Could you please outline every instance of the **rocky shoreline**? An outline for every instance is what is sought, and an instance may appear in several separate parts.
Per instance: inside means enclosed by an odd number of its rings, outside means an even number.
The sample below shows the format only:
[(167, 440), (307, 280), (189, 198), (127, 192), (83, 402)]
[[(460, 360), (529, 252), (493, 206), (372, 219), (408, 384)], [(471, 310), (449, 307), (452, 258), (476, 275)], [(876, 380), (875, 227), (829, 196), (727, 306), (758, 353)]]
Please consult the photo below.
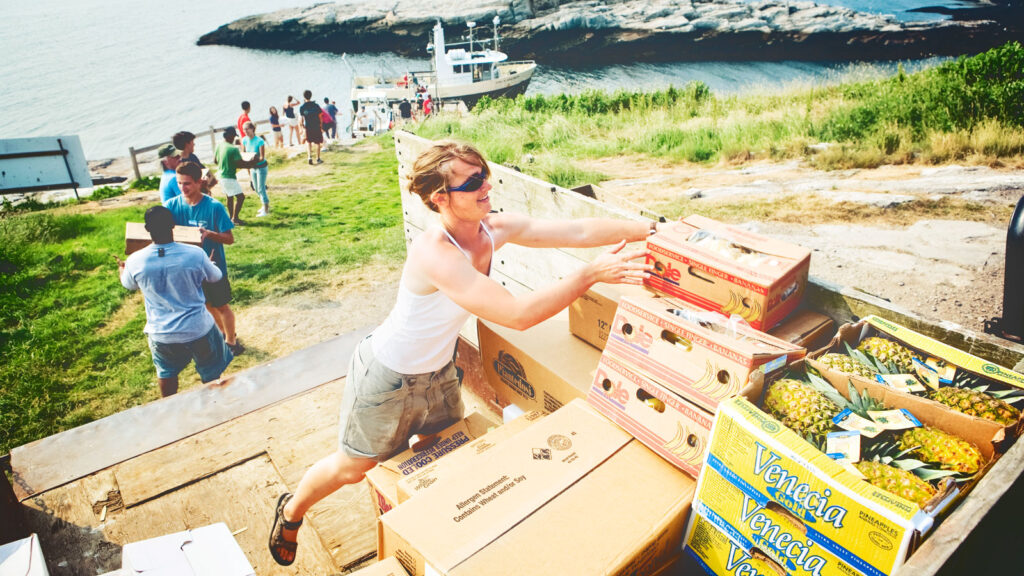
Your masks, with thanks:
[(741, 0), (515, 0), (503, 3), (490, 0), (461, 1), (439, 0), (430, 4), (401, 0), (385, 7), (348, 0), (245, 17), (200, 37), (199, 45), (218, 44), (260, 49), (311, 50), (338, 53), (392, 52), (413, 57), (426, 57), (425, 42), (439, 13), (451, 36), (465, 29), (465, 20), (476, 20), (489, 38), (490, 20), (495, 15), (501, 18), (502, 49), (513, 59), (533, 58), (552, 65), (676, 61), (738, 60), (892, 60), (979, 52), (1017, 37), (1017, 27), (991, 20), (969, 20), (970, 11), (959, 10), (956, 18), (944, 21), (904, 23), (891, 16), (871, 14), (805, 1), (763, 0), (748, 2)]

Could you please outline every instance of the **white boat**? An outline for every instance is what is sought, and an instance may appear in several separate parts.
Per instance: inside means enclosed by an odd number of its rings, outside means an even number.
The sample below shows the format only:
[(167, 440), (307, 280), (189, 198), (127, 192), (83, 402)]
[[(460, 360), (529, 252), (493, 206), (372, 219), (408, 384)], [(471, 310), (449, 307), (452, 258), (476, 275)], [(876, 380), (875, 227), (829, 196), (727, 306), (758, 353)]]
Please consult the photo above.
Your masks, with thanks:
[(368, 91), (359, 95), (353, 115), (352, 136), (357, 139), (381, 134), (388, 131), (392, 127), (393, 115), (392, 107), (382, 91)]
[(509, 61), (506, 54), (498, 50), (497, 27), (499, 20), (497, 16), (493, 19), (494, 35), (493, 39), (473, 41), (472, 32), (475, 22), (467, 22), (470, 31), (469, 42), (446, 44), (443, 27), (438, 21), (433, 28), (433, 42), (427, 46), (428, 52), (433, 51), (432, 70), (409, 72), (399, 78), (385, 78), (381, 75), (375, 76), (354, 76), (352, 83), (352, 97), (353, 109), (357, 111), (360, 96), (368, 92), (383, 93), (390, 103), (397, 103), (404, 99), (414, 102), (418, 94), (429, 94), (438, 109), (445, 101), (461, 101), (470, 108), (484, 95), (494, 98), (507, 96), (512, 97), (525, 92), (536, 66), (535, 61)]

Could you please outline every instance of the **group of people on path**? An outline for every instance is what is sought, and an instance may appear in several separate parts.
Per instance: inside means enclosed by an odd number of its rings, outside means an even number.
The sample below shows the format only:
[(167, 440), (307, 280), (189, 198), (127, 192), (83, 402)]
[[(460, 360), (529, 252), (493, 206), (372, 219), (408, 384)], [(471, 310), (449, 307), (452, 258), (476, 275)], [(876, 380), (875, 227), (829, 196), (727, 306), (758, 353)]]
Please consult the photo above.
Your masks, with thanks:
[[(294, 146), (296, 141), (300, 144), (307, 144), (308, 160), (310, 164), (321, 163), (320, 149), (326, 139), (337, 139), (338, 131), (337, 117), (339, 110), (334, 102), (327, 97), (323, 99), (323, 107), (314, 101), (310, 90), (305, 90), (303, 94), (305, 100), (301, 103), (290, 94), (283, 108), (289, 132), (289, 146)], [(283, 140), (281, 119), (275, 107), (270, 107), (270, 123), (275, 136), (275, 146), (283, 147)], [(314, 146), (316, 151), (316, 162), (312, 161)]]

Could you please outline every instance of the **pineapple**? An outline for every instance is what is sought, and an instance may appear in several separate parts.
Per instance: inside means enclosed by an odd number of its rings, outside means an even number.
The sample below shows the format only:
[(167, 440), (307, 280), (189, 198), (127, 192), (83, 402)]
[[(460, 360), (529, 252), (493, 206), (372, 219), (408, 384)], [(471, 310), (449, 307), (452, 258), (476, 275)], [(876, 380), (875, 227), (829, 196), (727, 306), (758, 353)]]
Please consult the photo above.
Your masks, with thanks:
[(919, 478), (912, 473), (877, 461), (869, 460), (863, 460), (853, 464), (866, 478), (869, 483), (881, 489), (901, 497), (914, 503), (923, 508), (926, 502), (935, 495), (936, 491), (930, 484)]
[(965, 474), (974, 474), (982, 467), (983, 457), (979, 449), (974, 445), (955, 436), (935, 428), (927, 426), (921, 428), (913, 428), (906, 431), (899, 438), (899, 447), (926, 462), (937, 464), (944, 470), (950, 470)]
[(806, 383), (796, 380), (787, 378), (779, 380), (772, 385), (765, 398), (765, 409), (780, 420), (784, 425), (805, 437), (810, 436), (816, 438), (824, 437), (832, 428), (832, 418), (842, 410), (838, 405)]
[(909, 349), (891, 340), (879, 337), (870, 337), (863, 340), (856, 349), (870, 355), (884, 365), (893, 364), (900, 373), (914, 374), (914, 361), (915, 356)]
[(1012, 425), (1020, 419), (1020, 410), (986, 393), (968, 388), (963, 388), (947, 385), (929, 393), (928, 397), (960, 412), (999, 423), (1004, 426)]
[(817, 358), (818, 361), (832, 369), (847, 374), (857, 375), (871, 379), (874, 377), (874, 371), (867, 365), (850, 356), (836, 353), (829, 353)]

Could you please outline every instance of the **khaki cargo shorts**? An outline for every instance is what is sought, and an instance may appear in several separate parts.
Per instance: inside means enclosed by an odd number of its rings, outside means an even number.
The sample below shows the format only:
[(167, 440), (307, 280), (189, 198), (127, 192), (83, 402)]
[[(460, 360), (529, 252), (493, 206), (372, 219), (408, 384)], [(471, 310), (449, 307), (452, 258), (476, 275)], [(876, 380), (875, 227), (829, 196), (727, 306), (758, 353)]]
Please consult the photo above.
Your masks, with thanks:
[(383, 461), (408, 448), (408, 439), (415, 434), (432, 434), (444, 429), (462, 418), (464, 408), (462, 400), (460, 379), (453, 361), (435, 372), (420, 374), (406, 375), (395, 372), (380, 363), (373, 355), (370, 335), (362, 340), (353, 354), (345, 383), (339, 418), (339, 447), (349, 456)]

